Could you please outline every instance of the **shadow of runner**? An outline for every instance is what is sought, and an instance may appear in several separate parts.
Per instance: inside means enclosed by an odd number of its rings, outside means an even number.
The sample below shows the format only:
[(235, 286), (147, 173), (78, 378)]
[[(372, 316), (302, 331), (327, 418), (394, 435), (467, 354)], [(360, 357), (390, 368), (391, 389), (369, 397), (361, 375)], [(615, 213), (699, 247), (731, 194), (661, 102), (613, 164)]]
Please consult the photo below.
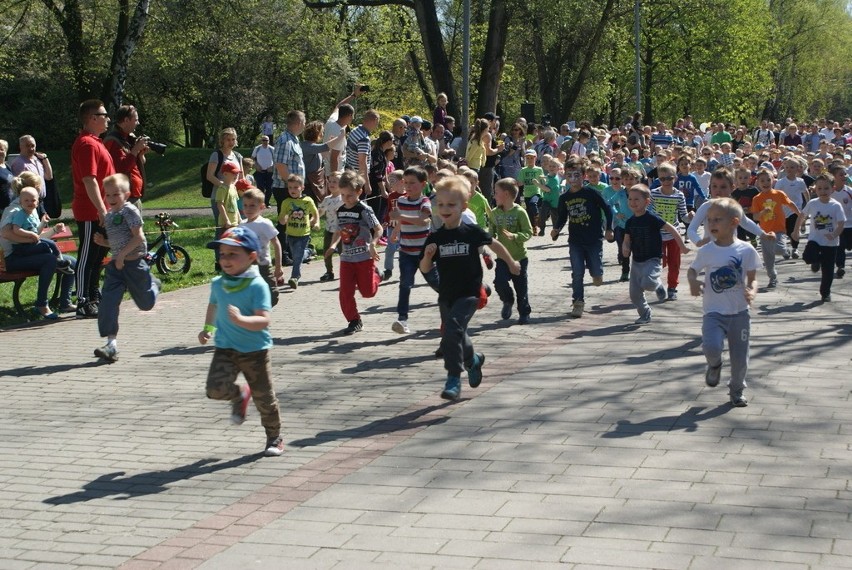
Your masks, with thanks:
[(365, 438), (375, 435), (379, 435), (441, 424), (449, 420), (448, 416), (442, 416), (422, 421), (415, 421), (420, 417), (454, 404), (456, 402), (446, 402), (441, 404), (428, 407), (385, 419), (376, 420), (364, 425), (342, 430), (334, 430), (319, 432), (314, 437), (291, 441), (289, 445), (299, 447), (309, 447), (343, 439)]
[(62, 372), (66, 372), (75, 371), (84, 368), (89, 368), (110, 365), (110, 362), (103, 360), (94, 360), (88, 362), (59, 364), (44, 366), (27, 366), (14, 369), (4, 370), (0, 370), (0, 376), (10, 376), (14, 377), (47, 375)]
[(82, 491), (48, 498), (42, 502), (53, 505), (70, 504), (113, 496), (118, 500), (159, 493), (168, 490), (168, 484), (219, 471), (251, 463), (264, 456), (262, 452), (237, 458), (221, 463), (215, 463), (219, 459), (203, 459), (191, 464), (164, 471), (150, 471), (124, 477), (125, 472), (115, 472), (103, 475), (84, 485)]
[(698, 429), (698, 422), (719, 417), (734, 408), (726, 403), (718, 406), (702, 414), (704, 407), (690, 407), (684, 414), (652, 418), (635, 424), (627, 420), (618, 420), (615, 430), (602, 434), (602, 438), (621, 438), (637, 436), (652, 431), (668, 431), (681, 430), (692, 433)]

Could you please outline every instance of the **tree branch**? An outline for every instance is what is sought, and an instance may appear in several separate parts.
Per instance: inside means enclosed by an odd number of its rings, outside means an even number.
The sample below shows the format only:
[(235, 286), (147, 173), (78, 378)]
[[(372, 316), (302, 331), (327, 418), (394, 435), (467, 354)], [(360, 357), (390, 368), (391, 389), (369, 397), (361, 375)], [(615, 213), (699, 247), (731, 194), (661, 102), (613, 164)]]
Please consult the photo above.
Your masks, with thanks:
[(353, 6), (370, 7), (392, 5), (396, 5), (414, 9), (415, 5), (414, 0), (303, 0), (304, 5), (309, 8), (319, 9), (332, 8), (343, 6)]

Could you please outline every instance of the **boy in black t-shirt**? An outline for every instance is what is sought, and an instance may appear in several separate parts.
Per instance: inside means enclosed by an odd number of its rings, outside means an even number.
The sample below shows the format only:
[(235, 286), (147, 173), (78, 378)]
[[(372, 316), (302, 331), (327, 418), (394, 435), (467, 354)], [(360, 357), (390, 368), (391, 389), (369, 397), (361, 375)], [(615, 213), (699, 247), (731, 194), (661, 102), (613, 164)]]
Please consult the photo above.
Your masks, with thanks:
[(661, 279), (663, 247), (661, 230), (668, 231), (685, 255), (688, 251), (679, 233), (671, 224), (666, 222), (655, 213), (648, 211), (651, 200), (651, 193), (648, 187), (640, 183), (631, 187), (628, 192), (628, 205), (634, 215), (626, 223), (622, 252), (623, 257), (632, 257), (629, 285), (630, 298), (636, 307), (639, 315), (636, 324), (645, 324), (651, 322), (651, 310), (645, 298), (645, 291), (655, 291), (659, 301), (666, 301), (667, 290)]
[[(729, 196), (739, 203), (748, 218), (753, 220), (753, 214), (750, 213), (753, 199), (759, 194), (759, 190), (754, 186), (750, 184), (751, 177), (751, 173), (747, 168), (741, 167), (735, 170), (734, 175), (736, 187)], [(750, 241), (755, 248), (756, 246), (756, 236), (739, 226), (737, 227), (737, 238), (743, 241)]]
[(510, 272), (517, 276), (520, 272), (520, 264), (511, 257), (505, 247), (478, 226), (461, 223), (461, 214), (467, 206), (470, 188), (466, 179), (460, 176), (449, 176), (435, 185), (436, 198), (434, 206), (444, 225), (427, 238), (420, 261), (420, 270), (426, 275), (436, 262), (440, 281), (438, 288), (440, 312), (445, 328), (441, 343), (441, 348), (448, 376), (441, 397), (448, 400), (455, 400), (459, 398), (461, 390), (460, 376), (463, 369), (467, 371), (470, 386), (475, 388), (481, 383), (484, 354), (474, 352), (471, 340), (467, 334), (467, 326), (478, 306), (483, 273), (478, 251), (481, 246), (486, 245), (509, 266)]

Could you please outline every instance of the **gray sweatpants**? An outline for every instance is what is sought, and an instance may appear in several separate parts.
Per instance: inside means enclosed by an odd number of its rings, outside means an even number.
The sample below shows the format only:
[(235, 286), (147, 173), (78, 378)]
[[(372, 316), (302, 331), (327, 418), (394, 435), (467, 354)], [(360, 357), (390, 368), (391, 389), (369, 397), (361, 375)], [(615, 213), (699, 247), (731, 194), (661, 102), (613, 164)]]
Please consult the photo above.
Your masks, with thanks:
[(460, 376), (465, 367), (473, 363), (474, 350), (472, 342), (467, 332), (468, 324), (477, 309), (479, 299), (475, 297), (462, 297), (451, 303), (439, 301), (439, 307), (444, 329), (442, 340), (440, 345), (443, 352), (444, 364), (449, 376)]
[(631, 301), (635, 306), (640, 317), (650, 313), (650, 308), (645, 297), (645, 291), (653, 291), (661, 285), (661, 258), (653, 258), (645, 261), (637, 261), (633, 260), (630, 272), (629, 291)]
[(777, 279), (777, 272), (775, 268), (775, 259), (776, 255), (790, 255), (788, 248), (788, 236), (782, 232), (776, 232), (776, 239), (765, 238), (761, 238), (762, 252), (763, 262), (769, 279), (773, 280)]
[(712, 367), (721, 366), (725, 339), (727, 338), (731, 370), (731, 378), (728, 385), (730, 395), (736, 397), (741, 395), (746, 387), (746, 376), (748, 371), (749, 357), (750, 317), (748, 310), (736, 314), (724, 315), (713, 312), (704, 315), (702, 326), (702, 346), (708, 365)]

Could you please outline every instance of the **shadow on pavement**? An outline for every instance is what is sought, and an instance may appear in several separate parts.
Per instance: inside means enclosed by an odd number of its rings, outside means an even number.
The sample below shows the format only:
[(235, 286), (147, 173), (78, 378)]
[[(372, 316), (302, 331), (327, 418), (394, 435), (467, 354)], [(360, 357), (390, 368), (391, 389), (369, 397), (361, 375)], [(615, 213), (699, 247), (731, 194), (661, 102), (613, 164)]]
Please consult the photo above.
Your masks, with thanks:
[(191, 464), (164, 471), (150, 471), (124, 477), (125, 472), (115, 472), (103, 475), (84, 485), (82, 491), (48, 498), (42, 502), (53, 505), (70, 504), (114, 496), (115, 499), (122, 500), (134, 497), (159, 493), (168, 490), (167, 484), (251, 463), (264, 456), (258, 453), (215, 464), (218, 459), (203, 459)]
[(205, 346), (201, 345), (196, 346), (179, 346), (163, 349), (157, 352), (140, 355), (143, 358), (148, 358), (166, 356), (189, 356), (214, 352), (216, 346), (210, 345)]
[(809, 303), (796, 302), (789, 305), (774, 307), (770, 307), (767, 305), (760, 305), (758, 308), (758, 315), (772, 315), (788, 313), (797, 313), (812, 309), (823, 304), (820, 300), (816, 300)]
[(692, 433), (698, 429), (698, 422), (708, 420), (722, 415), (734, 408), (726, 403), (718, 406), (702, 414), (704, 407), (690, 407), (684, 414), (652, 418), (635, 424), (627, 420), (619, 420), (614, 430), (603, 434), (602, 438), (622, 438), (631, 437), (654, 431), (667, 431), (681, 430)]
[(701, 347), (701, 337), (697, 336), (679, 346), (672, 347), (657, 351), (647, 353), (640, 356), (627, 356), (624, 363), (633, 365), (638, 364), (645, 364), (663, 361), (682, 359), (689, 352), (697, 348)]
[(93, 361), (82, 363), (69, 363), (52, 365), (40, 367), (28, 366), (7, 370), (0, 370), (0, 376), (11, 376), (15, 377), (26, 376), (35, 376), (66, 372), (83, 368), (90, 368), (102, 366), (111, 364), (103, 360), (93, 360)]
[(416, 421), (420, 417), (454, 404), (456, 402), (445, 402), (386, 419), (376, 420), (361, 426), (340, 430), (334, 430), (319, 432), (314, 437), (291, 441), (288, 445), (298, 447), (308, 447), (339, 440), (361, 438), (436, 425), (446, 422), (449, 418), (445, 415), (423, 421)]

